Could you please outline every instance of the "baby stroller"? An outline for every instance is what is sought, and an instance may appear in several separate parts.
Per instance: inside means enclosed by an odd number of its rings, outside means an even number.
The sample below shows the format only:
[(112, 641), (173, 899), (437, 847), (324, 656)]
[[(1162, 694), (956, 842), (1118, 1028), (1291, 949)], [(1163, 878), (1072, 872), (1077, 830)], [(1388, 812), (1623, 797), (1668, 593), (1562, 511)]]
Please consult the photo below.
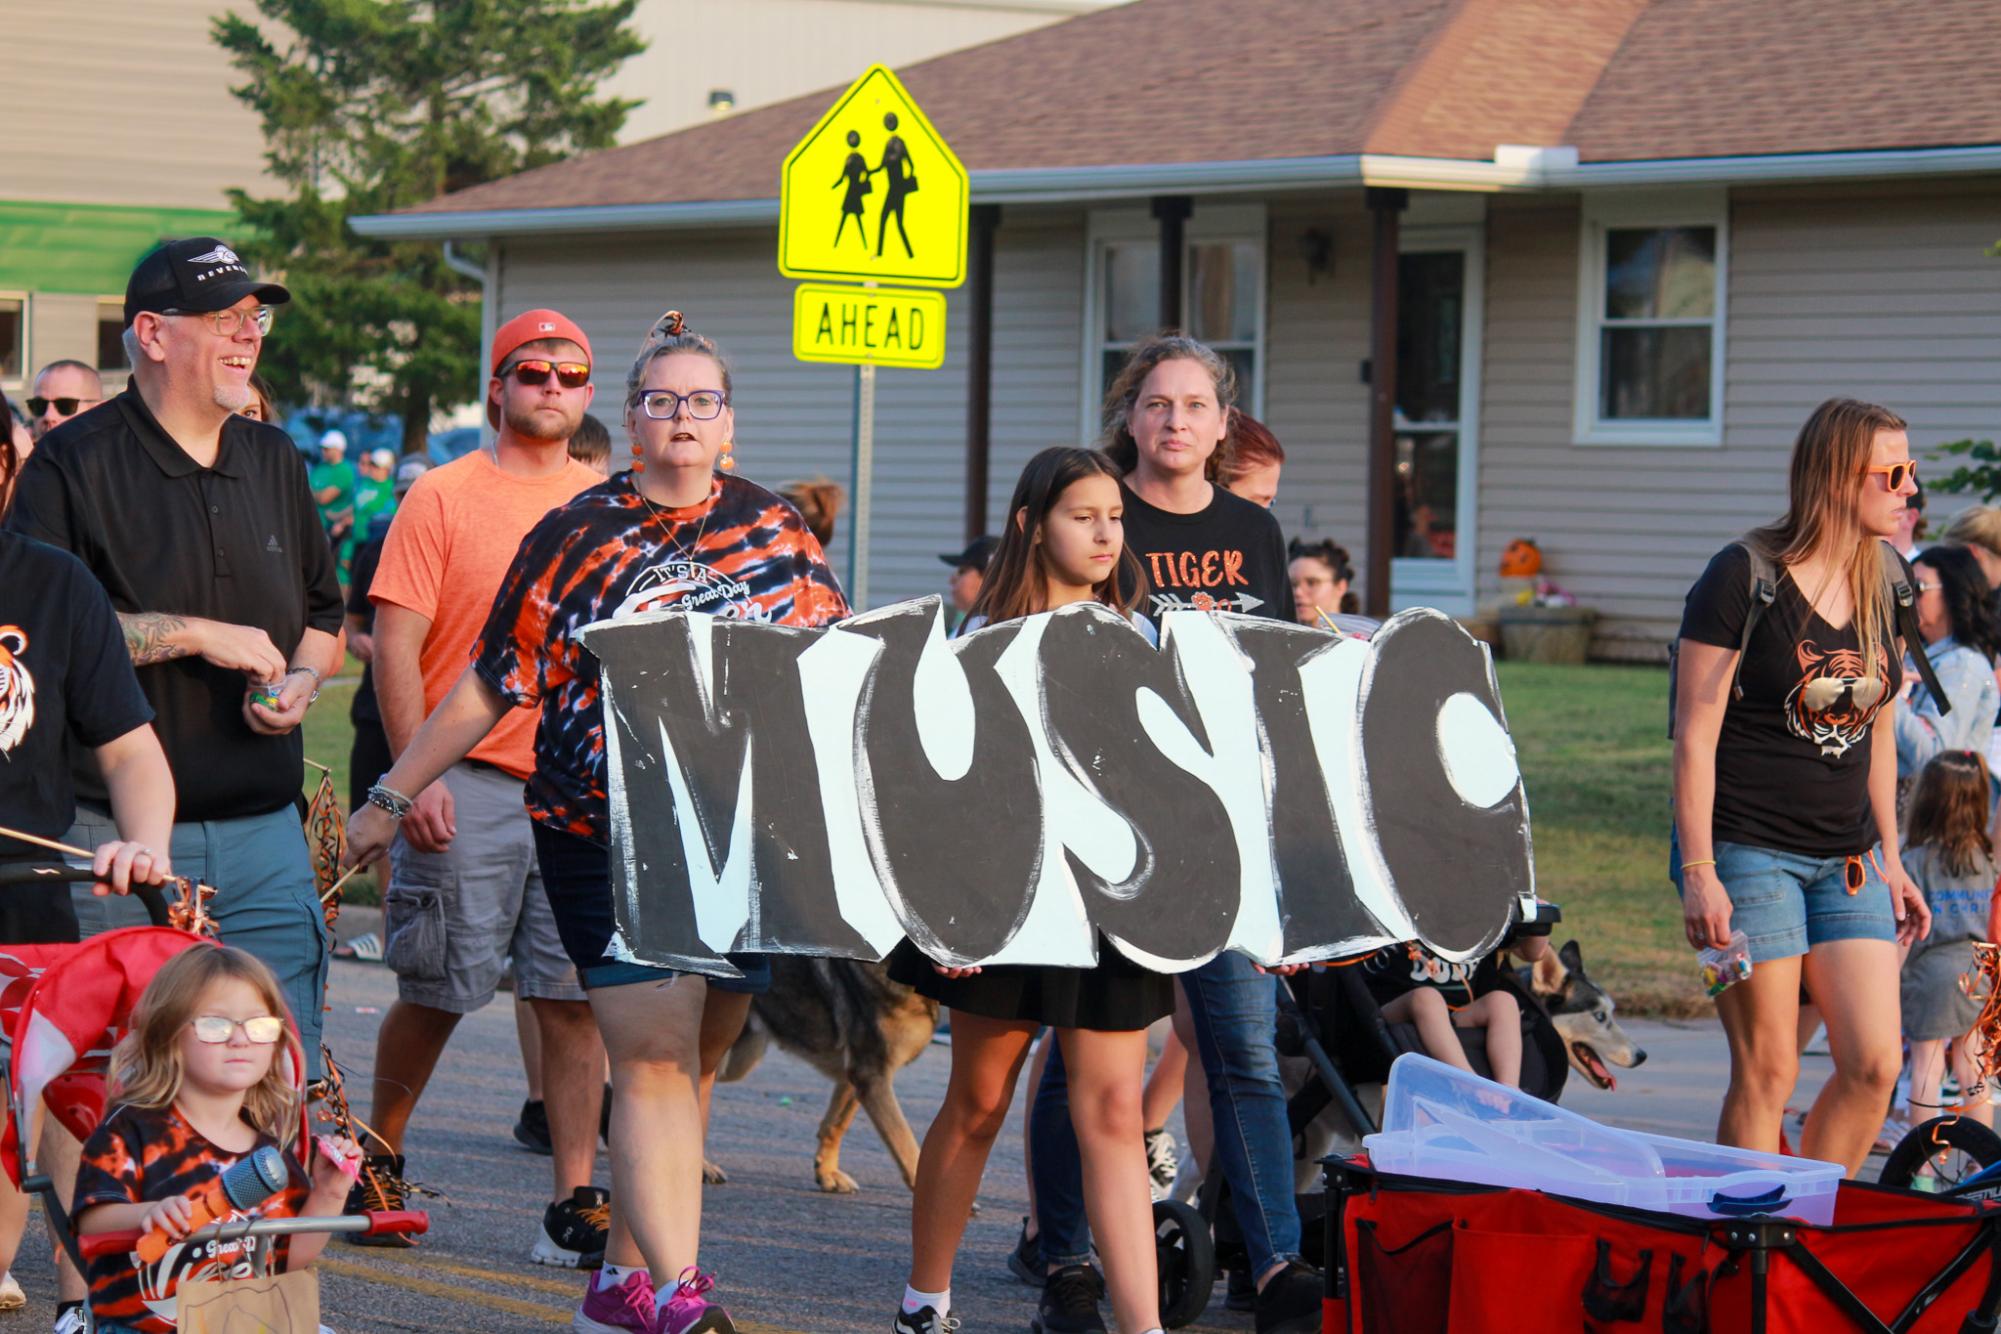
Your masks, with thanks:
[[(1355, 967), (1314, 968), (1284, 980), (1279, 989), (1277, 1045), (1288, 1096), (1288, 1120), (1294, 1139), (1296, 1201), (1302, 1224), (1302, 1251), (1309, 1256), (1320, 1255), (1327, 1196), (1320, 1187), (1320, 1159), (1330, 1151), (1359, 1149), (1361, 1137), (1377, 1130), (1376, 1112), (1391, 1063), (1401, 1054), (1424, 1050), (1414, 1023), (1389, 1024)], [(1156, 1203), (1155, 1214), (1163, 1323), (1170, 1329), (1192, 1324), (1206, 1311), (1218, 1271), (1229, 1273), (1232, 1297), (1249, 1301), (1248, 1257), (1222, 1172), (1211, 1169), (1192, 1205), (1173, 1200)], [(1500, 985), (1516, 996), (1523, 1018), (1522, 1088), (1534, 1096), (1556, 1103), (1566, 1083), (1570, 1069), (1563, 1041), (1542, 1005), (1512, 972), (1503, 971)], [(1482, 1076), (1491, 1076), (1485, 1053), (1485, 1029), (1455, 1029), (1470, 1064)], [(1546, 935), (1562, 917), (1557, 905), (1544, 903), (1519, 933)]]
[[(4, 1064), (9, 1110), (0, 1146), (0, 1160), (15, 1187), (38, 1196), (58, 1242), (82, 1271), (87, 1259), (134, 1247), (138, 1233), (101, 1233), (79, 1242), (50, 1177), (37, 1171), (33, 1157), (43, 1114), (53, 1115), (76, 1139), (86, 1140), (106, 1113), (108, 1064), (112, 1049), (125, 1030), (133, 1008), (157, 969), (185, 949), (209, 947), (200, 934), (167, 926), (171, 914), (157, 889), (136, 890), (155, 925), (114, 930), (77, 944), (0, 945), (0, 1061)], [(413, 1233), (426, 1230), (429, 1217), (419, 1211), (329, 1218), (226, 1221), (195, 1231), (183, 1245), (213, 1244), (220, 1250), (250, 1238), (274, 1237), (299, 1232)], [(0, 867), (0, 893), (20, 884), (92, 880), (88, 867)], [(296, 1029), (289, 1021), (281, 1062), (293, 1088), (303, 1091), (304, 1059)], [(314, 1139), (302, 1098), (299, 1146), (309, 1149)]]

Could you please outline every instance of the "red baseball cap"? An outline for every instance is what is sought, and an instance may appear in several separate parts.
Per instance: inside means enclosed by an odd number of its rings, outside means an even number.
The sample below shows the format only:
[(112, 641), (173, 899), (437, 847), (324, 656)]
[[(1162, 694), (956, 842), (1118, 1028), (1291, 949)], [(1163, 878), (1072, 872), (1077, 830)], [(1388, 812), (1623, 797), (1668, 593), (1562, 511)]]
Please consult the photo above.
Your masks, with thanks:
[(498, 375), (509, 356), (525, 344), (544, 339), (563, 339), (575, 343), (582, 349), (586, 361), (594, 361), (588, 339), (580, 327), (559, 312), (549, 309), (534, 309), (525, 312), (506, 322), (495, 333), (492, 350), (491, 374)]

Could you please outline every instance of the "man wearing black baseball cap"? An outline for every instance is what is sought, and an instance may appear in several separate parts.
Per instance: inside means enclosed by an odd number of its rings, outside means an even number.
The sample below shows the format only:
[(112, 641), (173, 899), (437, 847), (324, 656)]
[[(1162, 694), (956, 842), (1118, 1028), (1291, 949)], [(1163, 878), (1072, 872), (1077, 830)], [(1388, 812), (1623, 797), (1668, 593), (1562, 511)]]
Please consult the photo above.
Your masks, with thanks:
[(955, 622), (963, 620), (979, 596), (987, 567), (998, 544), (996, 536), (984, 535), (973, 540), (960, 553), (941, 553), (937, 559), (954, 570), (948, 581), (949, 598), (956, 613)]
[[(164, 243), (140, 261), (127, 285), (123, 339), (132, 369), (127, 389), (104, 405), (51, 429), (19, 477), (9, 526), (81, 557), (110, 595), (173, 772), (178, 804), (170, 854), (175, 870), (219, 887), (213, 906), (223, 938), (263, 959), (277, 975), (300, 1030), (312, 1077), (319, 1077), (325, 954), (322, 919), (296, 802), (303, 753), (298, 729), (321, 681), (341, 659), (342, 595), (299, 452), (281, 428), (237, 415), (253, 398), (250, 381), (276, 306), (290, 299), (284, 286), (256, 279), (233, 248), (215, 237)], [(75, 755), (79, 815), (68, 839), (95, 846), (109, 827), (104, 785), (88, 755)], [(85, 932), (117, 924), (128, 900), (78, 897)]]

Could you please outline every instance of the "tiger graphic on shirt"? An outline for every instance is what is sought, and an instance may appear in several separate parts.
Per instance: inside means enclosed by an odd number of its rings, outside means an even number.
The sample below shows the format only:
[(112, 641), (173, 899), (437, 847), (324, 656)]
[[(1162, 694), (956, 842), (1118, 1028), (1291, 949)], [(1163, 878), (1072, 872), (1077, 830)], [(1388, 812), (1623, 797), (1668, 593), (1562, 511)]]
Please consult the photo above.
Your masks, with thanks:
[(1879, 645), (1875, 672), (1868, 671), (1860, 649), (1844, 647), (1824, 650), (1812, 639), (1798, 643), (1796, 653), (1801, 676), (1787, 696), (1785, 706), (1787, 726), (1794, 736), (1819, 746), (1822, 757), (1838, 758), (1863, 739), (1888, 696), (1888, 653)]
[(0, 756), (6, 756), (24, 740), (35, 719), (35, 687), (33, 678), (22, 659), (29, 645), (28, 637), (19, 626), (0, 624)]

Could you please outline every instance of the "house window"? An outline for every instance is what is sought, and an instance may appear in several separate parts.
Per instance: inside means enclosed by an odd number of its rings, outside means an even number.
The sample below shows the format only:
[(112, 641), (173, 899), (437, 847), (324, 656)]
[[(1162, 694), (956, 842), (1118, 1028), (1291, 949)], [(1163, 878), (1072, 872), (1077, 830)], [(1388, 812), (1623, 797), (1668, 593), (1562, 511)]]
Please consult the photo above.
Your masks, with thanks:
[(26, 351), (26, 296), (0, 296), (0, 382), (20, 383), (25, 373)]
[(123, 344), (122, 336), (125, 325), (122, 299), (116, 298), (99, 299), (97, 306), (96, 365), (100, 372), (108, 374), (127, 372), (131, 369)]
[[(1237, 373), (1237, 402), (1254, 415), (1261, 414), (1264, 264), (1262, 211), (1235, 208), (1210, 211), (1198, 208), (1185, 237), (1183, 309), (1186, 330), (1230, 360)], [(1090, 401), (1085, 404), (1086, 439), (1097, 435), (1102, 398), (1136, 344), (1159, 328), (1159, 247), (1156, 224), (1145, 215), (1116, 214), (1093, 219), (1095, 270), (1087, 344), (1091, 362)]]
[(1577, 433), (1580, 443), (1664, 445), (1721, 443), (1721, 429), (1727, 232), (1721, 196), (1698, 208), (1663, 210), (1645, 203), (1587, 206), (1581, 250), (1584, 262), (1579, 330)]

